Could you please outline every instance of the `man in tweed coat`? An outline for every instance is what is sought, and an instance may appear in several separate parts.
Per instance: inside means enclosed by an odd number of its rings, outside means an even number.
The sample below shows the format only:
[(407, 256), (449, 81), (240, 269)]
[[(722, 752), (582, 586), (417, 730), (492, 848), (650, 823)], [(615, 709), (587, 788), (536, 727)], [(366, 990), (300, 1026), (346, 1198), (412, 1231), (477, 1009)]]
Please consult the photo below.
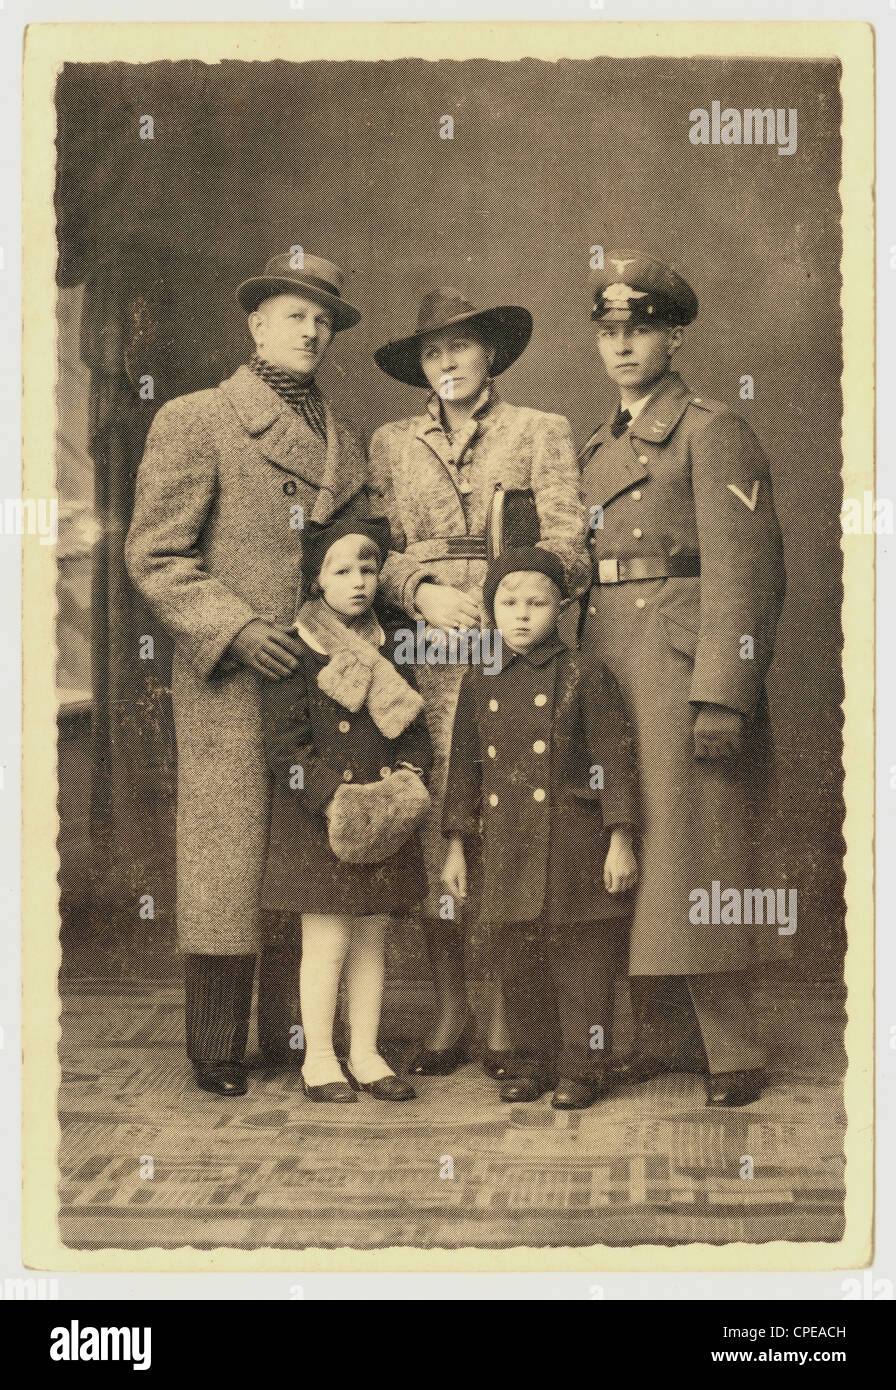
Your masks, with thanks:
[(125, 550), (131, 578), (174, 640), (172, 695), (178, 754), (177, 863), (178, 940), (185, 955), (187, 1047), (200, 1087), (225, 1095), (246, 1091), (245, 1054), (256, 952), (259, 947), (259, 897), (270, 811), (270, 781), (263, 754), (259, 708), (260, 680), (281, 680), (294, 672), (300, 655), (291, 626), (299, 597), (303, 522), (324, 522), (346, 507), (367, 513), (366, 459), (354, 436), (336, 419), (314, 380), (334, 333), (357, 324), (361, 314), (342, 299), (342, 273), (329, 261), (287, 253), (269, 260), (264, 274), (244, 282), (236, 292), (255, 342), (256, 354), (218, 387), (175, 399), (161, 408), (152, 425), (138, 475), (133, 519)]

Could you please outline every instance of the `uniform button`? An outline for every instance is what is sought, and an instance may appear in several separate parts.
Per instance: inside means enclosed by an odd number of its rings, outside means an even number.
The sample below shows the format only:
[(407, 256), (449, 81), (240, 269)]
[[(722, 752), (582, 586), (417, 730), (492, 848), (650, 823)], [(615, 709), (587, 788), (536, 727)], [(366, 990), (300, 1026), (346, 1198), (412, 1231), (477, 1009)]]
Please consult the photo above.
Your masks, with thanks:
[(538, 802), (545, 801), (546, 793), (543, 789), (539, 788), (534, 790), (533, 795), (533, 799)]
[(380, 770), (380, 774), (381, 778), (387, 778), (390, 774), (390, 768), (386, 767), (382, 767)]
[(589, 606), (588, 612), (592, 615), (595, 615), (597, 611), (595, 606)]
[(702, 398), (698, 397), (694, 397), (693, 399), (693, 403), (697, 403), (697, 404), (701, 403), (702, 399)]
[(344, 782), (348, 782), (352, 780), (353, 774), (350, 769), (346, 769), (342, 774), (342, 778)]
[(338, 728), (340, 733), (344, 734), (349, 732), (350, 728), (350, 724), (347, 720), (343, 720), (339, 722)]
[(469, 494), (472, 490), (472, 485), (468, 482), (461, 482), (459, 485), (459, 491), (465, 495)]
[(645, 455), (640, 455), (638, 461), (643, 464), (646, 464), (648, 461), (648, 457)]
[(640, 490), (634, 490), (631, 495), (634, 500), (641, 500), (642, 494)]
[(489, 802), (490, 806), (494, 807), (498, 805), (498, 798), (497, 794), (492, 793), (489, 797)]
[(547, 702), (547, 695), (540, 693), (534, 697), (534, 704), (538, 707), (543, 707)]
[(489, 707), (490, 711), (495, 712), (498, 710), (499, 706), (497, 699), (491, 699), (489, 702)]
[(644, 609), (646, 601), (642, 598), (637, 598), (635, 606), (639, 609)]
[(533, 745), (533, 751), (537, 754), (541, 754), (545, 752), (546, 748), (546, 743), (542, 740), (536, 740)]
[(490, 745), (487, 750), (489, 757), (494, 759), (496, 756), (496, 748), (492, 745)]
[(643, 533), (640, 528), (634, 528), (632, 533), (634, 538), (639, 539), (642, 537)]

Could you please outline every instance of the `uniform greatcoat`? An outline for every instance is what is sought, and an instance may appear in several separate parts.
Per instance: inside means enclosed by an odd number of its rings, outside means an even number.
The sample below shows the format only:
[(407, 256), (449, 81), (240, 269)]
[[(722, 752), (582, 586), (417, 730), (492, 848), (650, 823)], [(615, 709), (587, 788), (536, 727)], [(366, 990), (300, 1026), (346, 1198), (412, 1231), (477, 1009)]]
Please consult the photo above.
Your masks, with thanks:
[[(631, 975), (686, 975), (738, 971), (789, 953), (787, 941), (773, 926), (692, 923), (692, 890), (775, 888), (758, 880), (757, 844), (769, 827), (773, 778), (771, 734), (764, 685), (785, 588), (781, 536), (775, 512), (768, 463), (750, 426), (722, 404), (694, 395), (676, 373), (666, 376), (625, 433), (615, 439), (608, 423), (595, 432), (582, 452), (582, 496), (592, 518), (591, 541), (595, 561), (642, 557), (699, 555), (700, 575), (594, 585), (585, 606), (581, 657), (592, 651), (613, 671), (633, 720), (637, 739), (643, 804), (640, 880), (631, 934)], [(742, 713), (746, 720), (742, 753), (734, 763), (699, 761), (694, 756), (693, 723), (699, 702), (719, 704)]]
[(633, 894), (609, 895), (604, 888), (603, 873), (611, 826), (636, 825), (639, 819), (634, 740), (616, 681), (606, 667), (569, 650), (556, 633), (526, 654), (516, 656), (505, 647), (503, 669), (493, 676), (474, 668), (463, 679), (454, 728), (442, 830), (446, 836), (482, 837), (483, 876), (481, 914), (490, 924), (542, 921), (560, 926), (629, 915)]
[[(483, 558), (460, 558), (449, 554), (450, 538), (484, 538), (488, 509), (497, 483), (508, 489), (532, 489), (540, 522), (541, 543), (563, 560), (571, 592), (581, 592), (587, 583), (588, 565), (584, 548), (585, 514), (579, 499), (579, 479), (570, 427), (565, 417), (505, 403), (490, 385), (483, 394), (466, 429), (450, 439), (442, 426), (438, 396), (432, 395), (425, 414), (386, 424), (374, 433), (370, 447), (371, 484), (390, 520), (394, 545), (381, 574), (381, 594), (416, 620), (420, 617), (414, 601), (417, 586), (425, 580), (456, 587), (480, 602), (487, 561)], [(431, 891), (425, 912), (438, 918), (440, 883), (445, 851), (440, 825), (451, 735), (463, 666), (421, 666), (417, 672), (435, 754), (430, 789), (434, 807), (424, 830), (423, 840)]]
[(179, 945), (186, 952), (217, 955), (255, 953), (259, 946), (259, 899), (268, 829), (271, 782), (264, 755), (259, 706), (259, 677), (224, 654), (236, 635), (253, 619), (263, 617), (291, 626), (298, 606), (303, 518), (323, 522), (348, 505), (367, 513), (365, 456), (354, 435), (326, 408), (327, 443), (255, 373), (243, 365), (218, 387), (178, 398), (162, 407), (153, 421), (138, 474), (134, 513), (125, 551), (130, 577), (175, 641), (172, 671), (172, 696), (178, 755), (177, 855)]

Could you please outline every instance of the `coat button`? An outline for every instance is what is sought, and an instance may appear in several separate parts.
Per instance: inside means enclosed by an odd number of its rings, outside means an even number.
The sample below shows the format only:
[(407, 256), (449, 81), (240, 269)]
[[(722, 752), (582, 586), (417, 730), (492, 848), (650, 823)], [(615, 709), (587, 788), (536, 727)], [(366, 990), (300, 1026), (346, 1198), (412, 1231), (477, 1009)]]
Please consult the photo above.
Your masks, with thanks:
[(632, 533), (634, 538), (639, 539), (642, 537), (643, 533), (640, 528), (634, 528)]
[(489, 797), (489, 802), (490, 806), (494, 807), (498, 805), (498, 798), (497, 794), (492, 793)]
[(597, 611), (596, 607), (592, 605), (591, 607), (590, 605), (588, 611), (590, 615), (595, 615)]
[(641, 500), (642, 494), (640, 490), (634, 490), (631, 495), (633, 499), (637, 501)]
[(494, 759), (496, 756), (496, 750), (495, 746), (489, 745), (487, 751), (490, 758)]
[(543, 707), (547, 702), (547, 696), (543, 692), (534, 697), (534, 705), (538, 707)]
[(536, 740), (533, 744), (533, 751), (537, 754), (541, 754), (545, 752), (546, 748), (546, 743), (542, 740)]
[(498, 710), (499, 706), (498, 702), (495, 698), (489, 700), (489, 707), (490, 711), (495, 712)]
[(345, 734), (349, 732), (350, 728), (350, 724), (347, 720), (343, 720), (339, 722), (338, 728), (340, 733)]
[(533, 799), (537, 802), (541, 802), (545, 800), (546, 794), (545, 790), (538, 788), (533, 791)]
[(390, 774), (390, 768), (386, 767), (381, 767), (380, 772), (381, 778), (387, 778)]
[(702, 402), (702, 398), (698, 397), (694, 397), (692, 402), (698, 404)]
[(648, 457), (645, 455), (641, 455), (638, 460), (640, 463), (645, 464), (648, 462)]
[(353, 779), (353, 774), (350, 769), (346, 769), (342, 774), (342, 778), (344, 782), (349, 782)]
[(645, 606), (646, 601), (642, 598), (638, 598), (635, 603), (636, 608), (643, 609)]
[(295, 494), (297, 490), (297, 485), (294, 480), (289, 480), (283, 483), (283, 490), (284, 494), (291, 496)]

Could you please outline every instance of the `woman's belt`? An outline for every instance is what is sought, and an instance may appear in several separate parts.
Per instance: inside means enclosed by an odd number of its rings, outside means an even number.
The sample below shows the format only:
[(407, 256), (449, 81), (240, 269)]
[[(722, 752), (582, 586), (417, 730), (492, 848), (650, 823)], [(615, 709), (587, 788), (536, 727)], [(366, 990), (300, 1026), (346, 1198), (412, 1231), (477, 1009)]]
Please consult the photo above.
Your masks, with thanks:
[[(487, 556), (485, 536), (474, 536), (452, 535), (452, 536), (428, 538), (430, 544), (439, 544), (444, 546), (445, 553), (443, 559), (470, 559), (485, 560)], [(440, 557), (430, 556), (435, 559)]]
[(601, 559), (594, 564), (592, 581), (596, 586), (669, 577), (694, 577), (700, 575), (700, 556), (694, 553), (682, 553), (669, 556), (638, 556), (625, 558), (611, 557)]

